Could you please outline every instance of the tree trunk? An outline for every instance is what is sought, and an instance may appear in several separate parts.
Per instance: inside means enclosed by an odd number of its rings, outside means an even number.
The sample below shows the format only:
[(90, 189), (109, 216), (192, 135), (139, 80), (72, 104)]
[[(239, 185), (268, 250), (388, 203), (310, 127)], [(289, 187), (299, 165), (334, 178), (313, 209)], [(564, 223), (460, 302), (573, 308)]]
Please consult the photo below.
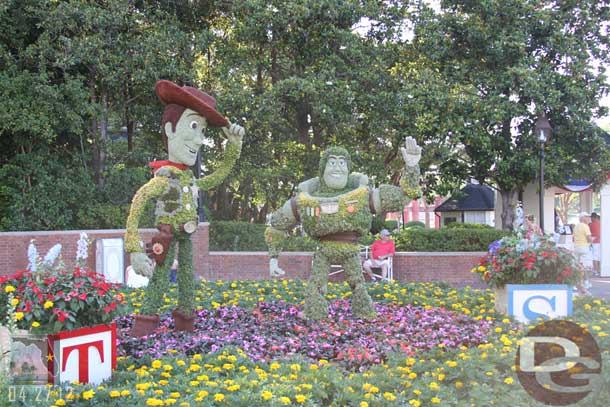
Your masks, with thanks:
[(501, 189), (499, 190), (500, 198), (501, 196), (502, 206), (501, 218), (502, 222), (502, 230), (513, 230), (514, 217), (515, 213), (515, 204), (513, 200), (518, 189), (514, 188), (509, 190)]
[[(104, 175), (106, 156), (107, 129), (108, 125), (108, 104), (107, 95), (103, 94), (101, 98), (101, 103), (99, 117), (95, 116), (92, 119), (91, 129), (93, 142), (92, 148), (93, 152), (93, 157), (94, 179), (96, 184), (99, 188), (103, 188), (105, 183)], [(91, 87), (92, 97), (91, 95), (94, 105), (97, 101), (97, 97), (94, 85), (92, 85)]]

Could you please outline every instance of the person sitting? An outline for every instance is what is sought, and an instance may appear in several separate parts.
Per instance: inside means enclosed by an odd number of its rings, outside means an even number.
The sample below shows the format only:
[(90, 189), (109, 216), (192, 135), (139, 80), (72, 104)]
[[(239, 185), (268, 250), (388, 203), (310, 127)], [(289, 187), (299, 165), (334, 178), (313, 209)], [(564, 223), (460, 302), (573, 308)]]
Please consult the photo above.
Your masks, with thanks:
[(382, 278), (387, 279), (388, 269), (392, 257), (395, 253), (395, 244), (390, 238), (390, 233), (387, 229), (383, 229), (380, 233), (380, 239), (374, 242), (371, 248), (371, 257), (363, 263), (363, 268), (368, 276), (374, 281), (375, 277), (371, 269), (373, 267), (379, 267), (381, 270), (381, 274)]

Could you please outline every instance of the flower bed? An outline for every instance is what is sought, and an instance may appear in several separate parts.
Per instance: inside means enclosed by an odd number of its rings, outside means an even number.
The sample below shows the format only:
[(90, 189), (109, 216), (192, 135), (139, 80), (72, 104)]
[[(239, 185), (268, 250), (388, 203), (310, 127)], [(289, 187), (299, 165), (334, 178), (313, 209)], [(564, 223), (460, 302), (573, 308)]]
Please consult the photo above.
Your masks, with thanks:
[[(486, 321), (489, 325), (486, 342), (472, 347), (462, 346), (452, 349), (441, 342), (428, 350), (418, 349), (410, 356), (402, 351), (387, 351), (381, 364), (368, 364), (362, 372), (345, 365), (338, 359), (319, 359), (300, 354), (269, 359), (249, 357), (248, 350), (231, 345), (211, 353), (182, 354), (181, 343), (177, 341), (173, 350), (167, 342), (164, 356), (121, 357), (112, 380), (100, 386), (73, 385), (51, 389), (49, 399), (37, 402), (31, 396), (29, 405), (54, 406), (153, 406), (157, 405), (194, 406), (343, 406), (371, 407), (376, 406), (539, 406), (521, 387), (513, 370), (518, 341), (530, 327), (517, 325), (505, 316), (493, 311), (494, 297), (490, 290), (458, 289), (429, 283), (413, 284), (374, 284), (366, 286), (380, 309), (403, 310), (404, 315), (421, 307), (435, 316), (441, 307), (468, 321)], [(211, 315), (220, 310), (219, 317), (234, 307), (240, 307), (246, 316), (264, 322), (264, 314), (274, 320), (281, 315), (297, 321), (305, 283), (299, 281), (277, 280), (271, 281), (202, 282), (197, 293), (197, 309)], [(574, 313), (570, 320), (579, 322), (590, 331), (601, 349), (604, 368), (603, 381), (610, 383), (610, 303), (589, 297), (577, 297), (574, 303)], [(347, 284), (330, 284), (327, 298), (336, 304), (333, 309), (342, 310), (351, 293)], [(610, 397), (607, 392), (594, 400), (588, 397), (574, 406), (610, 406)], [(137, 310), (141, 301), (141, 289), (124, 292), (132, 308)], [(167, 312), (175, 307), (177, 292), (171, 286), (166, 293)], [(264, 303), (270, 313), (256, 315), (258, 302)], [(7, 399), (9, 392), (0, 392), (0, 404)], [(296, 316), (284, 316), (292, 309), (296, 310)], [(284, 324), (282, 329), (292, 325)]]
[(401, 352), (409, 356), (441, 347), (445, 349), (476, 346), (484, 342), (489, 332), (490, 321), (476, 321), (464, 315), (438, 308), (425, 308), (421, 306), (382, 304), (376, 304), (377, 318), (370, 320), (355, 319), (351, 314), (348, 301), (340, 300), (332, 303), (329, 310), (329, 318), (319, 322), (312, 322), (304, 319), (301, 307), (283, 302), (261, 303), (254, 311), (238, 307), (221, 307), (214, 310), (202, 310), (198, 312), (195, 323), (196, 335), (173, 331), (173, 321), (167, 316), (161, 320), (161, 330), (146, 338), (133, 338), (128, 336), (132, 317), (119, 318), (120, 336), (119, 355), (139, 358), (146, 354), (157, 359), (172, 350), (183, 356), (213, 352), (229, 345), (242, 349), (246, 355), (255, 361), (266, 361), (300, 355), (309, 361), (329, 360), (345, 368), (363, 370), (371, 365), (386, 362), (391, 352)]

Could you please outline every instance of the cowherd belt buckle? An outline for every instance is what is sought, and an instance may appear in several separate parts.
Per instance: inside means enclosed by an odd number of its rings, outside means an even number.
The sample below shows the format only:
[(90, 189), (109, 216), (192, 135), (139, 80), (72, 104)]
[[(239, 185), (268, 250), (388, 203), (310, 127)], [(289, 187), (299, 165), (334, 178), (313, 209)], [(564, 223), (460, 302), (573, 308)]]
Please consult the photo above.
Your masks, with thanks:
[(325, 214), (332, 214), (337, 213), (339, 208), (339, 204), (336, 202), (331, 202), (327, 203), (321, 203), (320, 206), (321, 212)]
[(191, 234), (195, 232), (197, 228), (197, 222), (193, 221), (190, 221), (180, 225), (180, 230), (188, 234)]

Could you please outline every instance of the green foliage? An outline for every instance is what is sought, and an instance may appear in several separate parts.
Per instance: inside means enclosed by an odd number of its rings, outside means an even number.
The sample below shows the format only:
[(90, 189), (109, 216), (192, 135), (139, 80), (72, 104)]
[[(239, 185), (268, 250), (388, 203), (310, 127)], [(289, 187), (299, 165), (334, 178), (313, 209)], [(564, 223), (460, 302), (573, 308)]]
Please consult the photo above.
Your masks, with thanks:
[[(437, 150), (438, 170), (427, 175), (427, 185), (440, 191), (456, 189), (463, 180), (471, 177), (496, 185), (503, 198), (511, 198), (537, 177), (539, 147), (534, 129), (535, 121), (539, 114), (546, 113), (553, 128), (552, 136), (545, 146), (546, 154), (545, 179), (548, 185), (560, 185), (569, 177), (592, 179), (599, 186), (610, 170), (610, 152), (591, 124), (592, 119), (604, 116), (608, 110), (600, 105), (600, 99), (607, 91), (605, 68), (596, 69), (609, 63), (609, 39), (602, 27), (610, 16), (608, 1), (586, 0), (578, 2), (578, 6), (559, 6), (553, 2), (538, 3), (525, 0), (496, 1), (478, 0), (466, 2), (452, 0), (441, 2), (436, 10), (423, 6), (416, 18), (414, 46), (416, 52), (430, 68), (432, 80), (420, 81), (422, 87), (428, 87), (428, 112), (438, 135)], [(512, 228), (512, 207), (503, 204), (503, 228)]]
[(398, 228), (398, 224), (399, 224), (397, 220), (385, 220), (384, 223), (384, 228), (390, 231), (391, 232)]
[(453, 222), (448, 224), (443, 228), (454, 229), (493, 229), (493, 227), (489, 225), (484, 224), (470, 223), (465, 222), (463, 223), (457, 222)]
[[(267, 251), (267, 244), (264, 238), (265, 225), (245, 222), (233, 221), (212, 221), (210, 225), (209, 233), (210, 251)], [(293, 232), (290, 237), (286, 239), (282, 246), (284, 251), (315, 251), (317, 243), (308, 237)]]
[(374, 235), (378, 234), (381, 230), (385, 228), (385, 222), (382, 216), (374, 215), (372, 219), (371, 227), (370, 229), (370, 233)]
[(452, 251), (487, 251), (489, 244), (505, 236), (509, 235), (509, 232), (492, 229), (446, 229), (448, 228), (436, 229), (410, 228), (401, 231), (395, 238), (397, 251), (451, 252)]
[(425, 224), (423, 222), (419, 221), (410, 221), (406, 223), (405, 222), (404, 227), (405, 229), (416, 228), (425, 228)]

